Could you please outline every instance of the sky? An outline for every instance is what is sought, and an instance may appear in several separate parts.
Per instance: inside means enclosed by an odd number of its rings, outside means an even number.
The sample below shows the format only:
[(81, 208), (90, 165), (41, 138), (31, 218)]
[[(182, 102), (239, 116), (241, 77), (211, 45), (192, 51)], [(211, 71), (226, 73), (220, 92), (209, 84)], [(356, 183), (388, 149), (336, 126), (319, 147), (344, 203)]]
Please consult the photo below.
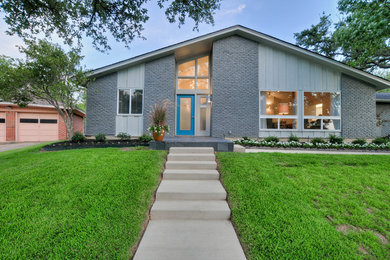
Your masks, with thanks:
[[(155, 0), (151, 0), (146, 4), (150, 18), (144, 26), (143, 36), (146, 37), (146, 40), (137, 39), (132, 42), (129, 49), (125, 47), (123, 43), (117, 42), (111, 37), (109, 37), (109, 43), (112, 49), (106, 53), (100, 52), (93, 48), (90, 40), (86, 38), (83, 39), (83, 44), (82, 55), (84, 56), (83, 65), (88, 69), (94, 69), (120, 61), (151, 51), (228, 27), (235, 25), (241, 25), (261, 32), (291, 43), (295, 44), (294, 34), (308, 28), (313, 24), (317, 24), (322, 13), (331, 14), (334, 21), (338, 20), (337, 3), (338, 0), (246, 0), (222, 0), (220, 9), (214, 15), (215, 25), (201, 24), (198, 31), (193, 30), (194, 23), (190, 20), (187, 20), (185, 25), (178, 29), (178, 24), (172, 24), (168, 22), (163, 11), (157, 5)], [(5, 32), (7, 29), (7, 24), (0, 19), (0, 54), (12, 57), (19, 58), (23, 57), (19, 52), (17, 46), (23, 44), (22, 40), (15, 36), (8, 36)], [(54, 39), (55, 42), (61, 43), (58, 39)]]

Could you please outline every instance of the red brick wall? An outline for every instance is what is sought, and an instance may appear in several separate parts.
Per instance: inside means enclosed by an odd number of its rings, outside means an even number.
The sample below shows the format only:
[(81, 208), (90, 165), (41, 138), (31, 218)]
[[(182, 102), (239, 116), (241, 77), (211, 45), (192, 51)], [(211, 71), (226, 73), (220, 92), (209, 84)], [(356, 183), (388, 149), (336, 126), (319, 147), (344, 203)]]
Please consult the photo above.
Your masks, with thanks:
[(73, 118), (74, 127), (74, 131), (78, 131), (84, 134), (84, 119), (81, 117), (77, 115), (74, 115)]
[(11, 111), (6, 111), (6, 141), (15, 141), (16, 136), (15, 131), (15, 112)]
[(66, 140), (67, 138), (67, 133), (64, 120), (63, 120), (61, 116), (59, 114), (59, 123), (58, 132), (59, 140)]

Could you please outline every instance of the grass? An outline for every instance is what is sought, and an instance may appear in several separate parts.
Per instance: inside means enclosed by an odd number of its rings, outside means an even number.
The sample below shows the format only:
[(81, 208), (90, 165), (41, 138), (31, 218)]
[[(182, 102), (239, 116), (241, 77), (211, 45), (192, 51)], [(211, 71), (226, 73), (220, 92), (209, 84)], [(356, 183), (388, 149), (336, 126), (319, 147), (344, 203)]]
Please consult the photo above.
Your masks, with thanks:
[(366, 258), (389, 259), (390, 255), (390, 156), (370, 155), (329, 155), (265, 153), (252, 154), (218, 153), (218, 159), (221, 165), (220, 170), (224, 184), (228, 192), (234, 222), (249, 259), (283, 259), (287, 258), (310, 259), (330, 258), (343, 259), (359, 259)]
[(132, 256), (130, 249), (138, 240), (153, 193), (156, 189), (166, 153), (155, 151), (123, 151), (114, 148), (98, 149), (85, 149), (54, 152), (39, 152), (40, 145), (19, 150), (0, 153), (0, 259), (35, 258), (79, 259), (85, 258), (128, 259)]

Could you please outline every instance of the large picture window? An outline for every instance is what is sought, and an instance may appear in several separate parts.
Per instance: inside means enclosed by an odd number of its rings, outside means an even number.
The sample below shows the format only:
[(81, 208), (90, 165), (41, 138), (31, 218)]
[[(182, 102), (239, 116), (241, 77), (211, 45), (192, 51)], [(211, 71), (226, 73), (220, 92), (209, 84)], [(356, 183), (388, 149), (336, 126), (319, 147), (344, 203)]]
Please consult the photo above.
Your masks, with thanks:
[(141, 89), (120, 89), (118, 95), (118, 114), (142, 114), (143, 98), (143, 90)]
[(205, 56), (200, 58), (199, 58), (179, 64), (178, 66), (177, 77), (178, 75), (177, 88), (180, 90), (209, 90), (209, 56)]
[(262, 129), (297, 129), (297, 92), (268, 91), (261, 91), (261, 111), (260, 120)]
[(304, 92), (304, 129), (309, 130), (331, 130), (335, 131), (340, 130), (341, 115), (341, 102), (339, 93), (321, 92)]
[(260, 91), (260, 128), (264, 130), (305, 130), (340, 131), (341, 127), (341, 97), (340, 93), (334, 92), (304, 92), (300, 91), (296, 92), (280, 91)]

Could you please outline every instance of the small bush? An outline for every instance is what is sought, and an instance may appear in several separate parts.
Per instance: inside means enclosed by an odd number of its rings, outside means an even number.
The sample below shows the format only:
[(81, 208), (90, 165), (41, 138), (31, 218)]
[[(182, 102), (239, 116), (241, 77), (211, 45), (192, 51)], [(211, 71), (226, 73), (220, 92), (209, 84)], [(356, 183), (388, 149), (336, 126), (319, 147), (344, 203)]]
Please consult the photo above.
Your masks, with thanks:
[(121, 132), (117, 134), (117, 137), (121, 139), (119, 140), (127, 140), (131, 139), (131, 135), (128, 134), (123, 132)]
[(269, 142), (279, 142), (279, 138), (274, 136), (270, 136), (265, 138), (264, 137), (264, 141)]
[(144, 133), (143, 135), (138, 138), (139, 141), (144, 142), (149, 142), (153, 140), (152, 136), (148, 135)]
[(384, 137), (379, 137), (375, 139), (371, 142), (374, 144), (379, 145), (385, 144), (389, 142), (389, 139), (388, 139)]
[(74, 133), (71, 139), (72, 142), (77, 143), (84, 142), (86, 141), (86, 137), (80, 132), (78, 131)]
[(367, 143), (366, 139), (363, 138), (360, 138), (353, 140), (352, 143), (353, 144), (363, 145)]
[(107, 140), (106, 136), (104, 135), (106, 134), (100, 133), (95, 136), (95, 140), (98, 142), (103, 142)]
[(313, 138), (311, 141), (311, 143), (315, 145), (320, 144), (326, 143), (324, 139), (320, 138)]
[(289, 142), (299, 142), (299, 138), (296, 136), (292, 134), (291, 134), (288, 139)]
[(342, 137), (331, 134), (330, 136), (329, 134), (329, 142), (332, 144), (342, 144), (344, 140), (344, 138)]
[(249, 142), (250, 138), (246, 136), (243, 136), (242, 139), (244, 140), (248, 140)]

